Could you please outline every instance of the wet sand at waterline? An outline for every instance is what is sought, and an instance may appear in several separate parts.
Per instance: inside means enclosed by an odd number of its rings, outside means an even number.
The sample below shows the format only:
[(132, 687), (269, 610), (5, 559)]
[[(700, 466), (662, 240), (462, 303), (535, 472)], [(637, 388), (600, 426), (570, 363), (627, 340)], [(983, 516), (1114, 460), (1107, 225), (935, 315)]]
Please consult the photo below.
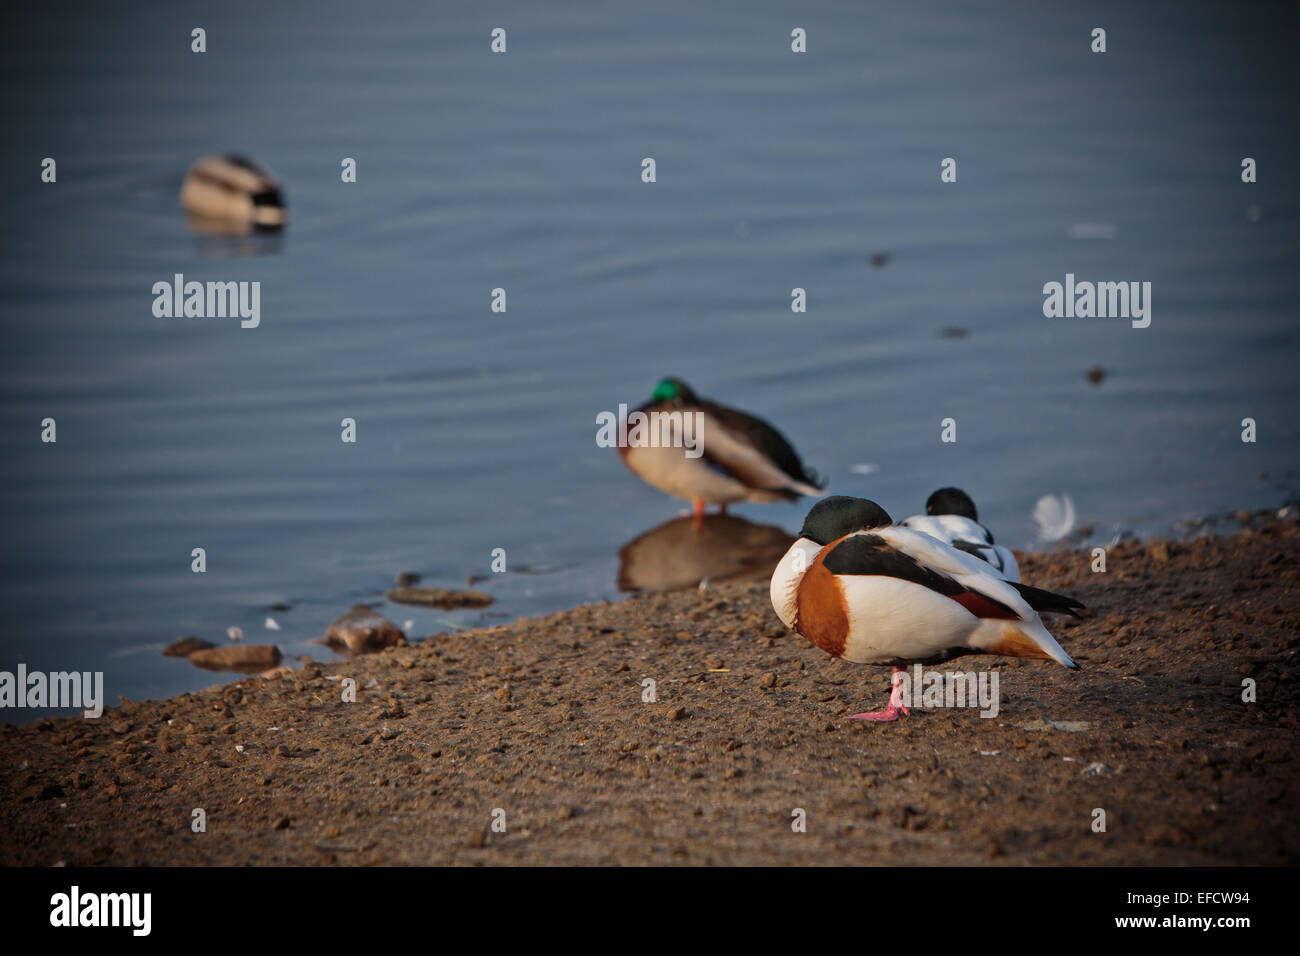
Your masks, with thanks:
[[(1054, 619), (1048, 625), (1083, 669), (1075, 673), (1050, 663), (967, 656), (940, 669), (1000, 672), (1000, 712), (987, 720), (971, 709), (916, 710), (892, 725), (851, 720), (848, 715), (885, 704), (889, 671), (837, 662), (779, 625), (762, 577), (584, 607), (491, 629), (435, 636), (408, 647), (107, 710), (99, 720), (57, 719), (0, 731), (1, 864), (25, 864), (1247, 864), (1300, 862), (1295, 746), (1298, 697), (1293, 660), (1300, 642), (1300, 524), (1266, 518), (1234, 535), (1185, 543), (1128, 541), (1108, 549), (1106, 573), (1093, 573), (1090, 551), (1019, 555), (1026, 581), (1076, 596), (1094, 611), (1084, 620)], [(344, 677), (357, 680), (357, 703), (341, 701)], [(1242, 703), (1243, 679), (1256, 681), (1258, 701)], [(795, 807), (806, 812), (806, 833), (791, 830)], [(206, 833), (190, 830), (195, 808), (206, 814)], [(657, 702), (641, 701), (646, 677), (654, 679)], [(491, 829), (496, 809), (504, 810), (505, 833)], [(1105, 833), (1092, 830), (1098, 808), (1105, 812)]]

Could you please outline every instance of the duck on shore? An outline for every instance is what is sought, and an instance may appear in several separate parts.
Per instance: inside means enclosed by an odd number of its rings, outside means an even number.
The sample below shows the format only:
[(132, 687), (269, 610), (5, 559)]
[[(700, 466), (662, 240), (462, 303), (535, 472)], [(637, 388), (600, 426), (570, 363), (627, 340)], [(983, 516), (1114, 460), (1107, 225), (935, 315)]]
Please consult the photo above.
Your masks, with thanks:
[(1008, 581), (1018, 582), (1020, 578), (1019, 567), (1010, 548), (995, 544), (993, 536), (987, 527), (979, 523), (976, 507), (972, 499), (962, 489), (947, 487), (936, 490), (927, 500), (925, 514), (909, 517), (900, 522), (902, 526), (926, 533), (957, 548), (985, 561)]
[(851, 715), (863, 719), (892, 722), (903, 711), (901, 679), (905, 664), (935, 662), (971, 652), (1051, 660), (1070, 668), (1078, 668), (1043, 625), (1039, 611), (1058, 611), (1071, 614), (1084, 606), (1071, 598), (1004, 579), (988, 563), (917, 530), (896, 526), (881, 506), (865, 499), (834, 495), (817, 503), (808, 513), (798, 538), (776, 567), (769, 586), (772, 605), (782, 622), (828, 653), (854, 663), (894, 666), (893, 690), (886, 710)]
[(181, 187), (180, 200), (183, 209), (197, 219), (245, 225), (262, 230), (279, 230), (288, 221), (282, 187), (271, 173), (247, 157), (230, 154), (206, 156), (196, 161), (187, 174)]
[[(821, 495), (825, 482), (805, 467), (788, 440), (769, 423), (753, 415), (699, 397), (683, 380), (669, 377), (656, 384), (649, 401), (631, 413), (680, 415), (672, 421), (673, 435), (699, 442), (694, 454), (683, 440), (674, 443), (652, 440), (664, 433), (652, 424), (650, 439), (619, 445), (618, 451), (625, 465), (646, 482), (672, 496), (691, 501), (697, 522), (703, 517), (705, 504), (716, 504), (723, 514), (728, 504), (744, 501), (771, 502)], [(682, 437), (682, 428), (694, 431)]]

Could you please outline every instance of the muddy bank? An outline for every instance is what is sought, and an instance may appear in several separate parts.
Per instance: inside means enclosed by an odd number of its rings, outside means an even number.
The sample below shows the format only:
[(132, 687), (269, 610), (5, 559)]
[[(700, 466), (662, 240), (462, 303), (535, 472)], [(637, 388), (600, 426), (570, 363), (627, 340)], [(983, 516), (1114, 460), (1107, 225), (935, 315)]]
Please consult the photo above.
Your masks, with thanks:
[[(888, 726), (850, 720), (847, 715), (884, 705), (889, 672), (835, 661), (782, 627), (768, 604), (766, 581), (753, 579), (581, 608), (489, 630), (443, 635), (371, 655), (238, 682), (171, 699), (110, 708), (99, 720), (65, 719), (0, 730), (0, 862), (7, 864), (447, 864), (646, 863), (813, 864), (1235, 864), (1300, 862), (1296, 748), (1300, 533), (1296, 523), (1269, 521), (1230, 537), (1185, 544), (1125, 542), (1108, 550), (1106, 574), (1092, 573), (1090, 552), (1019, 556), (1026, 581), (1080, 597), (1096, 616), (1048, 623), (1083, 669), (1075, 673), (1048, 663), (967, 657), (947, 668), (1000, 672), (1000, 712), (987, 720), (971, 709), (925, 709)], [(1257, 702), (1242, 703), (1243, 678), (1256, 681)], [(806, 833), (790, 828), (795, 807), (806, 812)], [(196, 808), (206, 817), (206, 833), (192, 832)], [(1105, 810), (1106, 832), (1092, 832), (1097, 809)], [(654, 680), (655, 702), (643, 702), (645, 678)], [(505, 833), (491, 828), (495, 810), (504, 811)]]

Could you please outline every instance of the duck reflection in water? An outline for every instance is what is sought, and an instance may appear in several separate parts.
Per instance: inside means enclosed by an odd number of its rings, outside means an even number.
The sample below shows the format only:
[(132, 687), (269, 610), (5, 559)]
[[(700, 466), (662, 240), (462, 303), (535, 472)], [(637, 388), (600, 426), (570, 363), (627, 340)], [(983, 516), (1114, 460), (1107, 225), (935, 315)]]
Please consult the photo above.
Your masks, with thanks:
[(773, 525), (757, 524), (732, 514), (677, 517), (638, 536), (619, 550), (618, 588), (623, 591), (668, 591), (698, 586), (703, 581), (748, 576), (768, 576), (794, 540), (792, 535)]

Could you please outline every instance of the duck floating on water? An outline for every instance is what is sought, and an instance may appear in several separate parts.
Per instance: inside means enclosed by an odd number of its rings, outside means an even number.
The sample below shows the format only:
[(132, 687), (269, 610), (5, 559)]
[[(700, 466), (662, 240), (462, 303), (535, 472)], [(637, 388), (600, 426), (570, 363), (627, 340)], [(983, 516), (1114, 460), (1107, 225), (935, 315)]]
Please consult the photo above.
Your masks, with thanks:
[(1071, 669), (1078, 667), (1044, 627), (1039, 611), (1057, 611), (1072, 614), (1084, 605), (1074, 599), (1004, 579), (985, 562), (919, 531), (894, 525), (889, 515), (875, 501), (835, 495), (814, 505), (807, 516), (799, 536), (773, 572), (770, 588), (772, 604), (782, 622), (828, 653), (854, 663), (894, 666), (893, 690), (886, 710), (851, 715), (862, 720), (893, 721), (903, 712), (901, 679), (905, 664), (935, 662), (971, 652), (1053, 660)]
[[(742, 501), (771, 502), (821, 495), (825, 483), (804, 466), (792, 445), (771, 424), (750, 414), (698, 397), (684, 381), (670, 377), (658, 382), (649, 401), (628, 415), (629, 420), (638, 412), (651, 416), (662, 412), (666, 419), (650, 418), (649, 436), (619, 444), (618, 451), (625, 465), (646, 482), (672, 496), (691, 501), (697, 524), (703, 516), (705, 504), (716, 504), (723, 514), (728, 504)], [(657, 421), (669, 421), (669, 434), (680, 440), (674, 442), (658, 440), (666, 434)]]
[(287, 214), (282, 189), (277, 179), (268, 171), (247, 157), (231, 154), (201, 157), (187, 173), (181, 189), (180, 200), (183, 209), (196, 219), (240, 225), (260, 230), (279, 230), (287, 223)]
[(948, 487), (936, 490), (927, 500), (925, 515), (912, 516), (902, 521), (901, 525), (930, 535), (985, 561), (1008, 581), (1018, 582), (1020, 578), (1019, 567), (1010, 548), (995, 544), (993, 536), (987, 527), (979, 523), (976, 507), (972, 499), (961, 489)]

